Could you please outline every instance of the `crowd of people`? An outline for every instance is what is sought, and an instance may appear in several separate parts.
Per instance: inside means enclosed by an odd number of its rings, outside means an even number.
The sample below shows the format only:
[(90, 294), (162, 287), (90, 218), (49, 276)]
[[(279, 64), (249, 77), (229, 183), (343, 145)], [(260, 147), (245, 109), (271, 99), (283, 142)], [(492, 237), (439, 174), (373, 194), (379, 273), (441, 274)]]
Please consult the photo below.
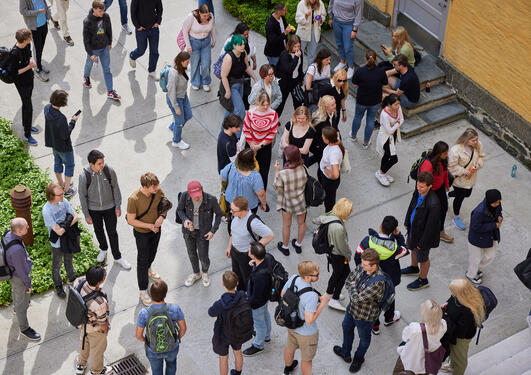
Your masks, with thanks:
[[(268, 187), (276, 190), (276, 209), (282, 216), (282, 233), (276, 247), (283, 256), (303, 252), (308, 206), (305, 191), (311, 177), (309, 167), (317, 163), (317, 179), (324, 192), (324, 214), (313, 219), (314, 224), (327, 227), (326, 239), (332, 249), (326, 260), (333, 269), (323, 296), (311, 287), (320, 277), (318, 263), (305, 259), (285, 283), (279, 298), (298, 297), (292, 317), (300, 324), (288, 330), (284, 359), (284, 374), (290, 374), (300, 363), (293, 358), (297, 349), (301, 352), (301, 373), (310, 375), (320, 336), (316, 320), (325, 306), (344, 312), (342, 344), (331, 349), (348, 364), (350, 372), (359, 372), (373, 336), (380, 334), (380, 313), (387, 327), (402, 318), (393, 301), (382, 308), (388, 286), (398, 286), (403, 276), (416, 276), (406, 289), (414, 291), (428, 287), (429, 253), (441, 240), (450, 244), (454, 238), (444, 231), (449, 197), (453, 198), (454, 225), (463, 232), (467, 229), (459, 215), (465, 198), (470, 196), (486, 157), (477, 132), (468, 128), (451, 147), (440, 140), (419, 160), (415, 187), (404, 221), (406, 237), (400, 232), (398, 219), (389, 214), (352, 250), (345, 225), (353, 211), (353, 201), (336, 195), (343, 176), (350, 169), (344, 139), (355, 141), (364, 115), (366, 119), (362, 148), (368, 150), (374, 128), (379, 128), (375, 150), (383, 156), (375, 177), (383, 187), (395, 181), (388, 171), (398, 162), (397, 148), (404, 119), (402, 108), (412, 108), (419, 99), (420, 83), (413, 67), (420, 62), (404, 27), (394, 29), (392, 47), (381, 46), (388, 60), (377, 63), (376, 51), (366, 51), (365, 65), (355, 70), (352, 45), (361, 22), (362, 0), (330, 0), (327, 11), (321, 0), (301, 0), (296, 10), (296, 29), (286, 22), (286, 6), (278, 3), (267, 21), (264, 54), (269, 63), (256, 67), (256, 48), (249, 37), (249, 27), (241, 22), (225, 42), (213, 72), (219, 71), (219, 102), (226, 110), (217, 142), (217, 169), (222, 185), (222, 197), (205, 192), (199, 181), (190, 181), (175, 207), (176, 222), (180, 223), (192, 271), (183, 284), (190, 288), (200, 279), (204, 287), (210, 286), (209, 244), (224, 221), (230, 237), (225, 251), (233, 269), (222, 274), (223, 293), (207, 312), (216, 318), (212, 348), (219, 357), (220, 375), (228, 374), (229, 346), (233, 349), (236, 364), (229, 374), (238, 375), (243, 372), (243, 356), (257, 356), (271, 339), (272, 322), (268, 307), (272, 291), (272, 268), (278, 263), (266, 249), (276, 235), (256, 213), (270, 210), (266, 194)], [(73, 181), (75, 167), (71, 135), (80, 114), (76, 114), (69, 120), (60, 110), (68, 104), (68, 92), (55, 89), (45, 109), (45, 146), (53, 149), (55, 181), (48, 184), (42, 214), (49, 234), (52, 256), (51, 274), (58, 298), (67, 298), (60, 270), (64, 262), (68, 280), (83, 296), (89, 296), (86, 345), (82, 344), (75, 371), (83, 375), (89, 361), (91, 374), (108, 374), (113, 370), (102, 362), (109, 328), (109, 303), (101, 287), (107, 274), (101, 265), (93, 266), (77, 280), (72, 255), (79, 251), (79, 216), (66, 199), (78, 193), (85, 223), (93, 226), (100, 250), (95, 262), (104, 264), (110, 244), (113, 260), (126, 270), (133, 268), (120, 252), (116, 221), (122, 214), (122, 197), (117, 172), (107, 163), (101, 150), (90, 150), (75, 189)], [(468, 344), (485, 318), (484, 303), (477, 288), (494, 257), (503, 220), (500, 191), (493, 189), (486, 191), (485, 198), (472, 212), (468, 234), (469, 260), (465, 278), (453, 279), (449, 286), (450, 298), (443, 306), (428, 298), (420, 306), (420, 321), (411, 323), (403, 331), (394, 374), (430, 372), (425, 366), (425, 352), (446, 351), (451, 359), (447, 367), (456, 375), (462, 375), (466, 369)], [(179, 343), (188, 328), (180, 306), (165, 302), (168, 287), (153, 267), (164, 223), (173, 206), (153, 172), (140, 175), (140, 187), (128, 197), (125, 218), (133, 229), (137, 250), (136, 270), (140, 301), (145, 307), (137, 316), (136, 337), (143, 342), (154, 374), (175, 374)], [(211, 91), (212, 49), (216, 45), (215, 16), (211, 1), (203, 1), (185, 18), (179, 38), (183, 41), (172, 67), (157, 75), (159, 31), (163, 13), (161, 0), (132, 0), (130, 10), (138, 47), (128, 55), (132, 69), (149, 46), (149, 76), (160, 82), (172, 115), (172, 146), (185, 150), (191, 146), (182, 139), (183, 126), (193, 117), (187, 89)], [(34, 73), (43, 81), (49, 80), (41, 59), (49, 19), (55, 29), (62, 29), (66, 44), (73, 45), (67, 26), (68, 1), (56, 1), (57, 15), (52, 18), (47, 0), (19, 0), (27, 29), (18, 29), (8, 68), (21, 98), (25, 141), (36, 146), (31, 99)], [(14, 218), (3, 242), (10, 245), (6, 260), (12, 270), (12, 295), (21, 335), (33, 341), (41, 338), (29, 325), (26, 314), (29, 304), (32, 262), (21, 239), (29, 229), (24, 218)], [(121, 100), (113, 87), (109, 52), (112, 46), (112, 24), (105, 10), (113, 1), (93, 2), (83, 27), (83, 42), (87, 53), (83, 84), (90, 89), (90, 71), (94, 63), (101, 62), (109, 99)], [(339, 49), (340, 63), (331, 69), (331, 52), (318, 44), (327, 14)], [(340, 134), (339, 121), (345, 122), (349, 83), (357, 87), (356, 108), (349, 135)], [(151, 322), (159, 319), (170, 341), (161, 347)], [(129, 35), (126, 0), (119, 0), (122, 30)], [(275, 162), (272, 185), (269, 178), (275, 141), (279, 144), (281, 162)], [(284, 111), (292, 114), (281, 135), (279, 119)], [(411, 265), (401, 269), (399, 260), (411, 254)], [(352, 357), (355, 328), (360, 342)], [(290, 236), (293, 217), (297, 220), (296, 236)], [(293, 109), (286, 109), (287, 97), (292, 96)], [(30, 46), (33, 41), (36, 54), (34, 63)], [(255, 336), (248, 349), (241, 346)]]

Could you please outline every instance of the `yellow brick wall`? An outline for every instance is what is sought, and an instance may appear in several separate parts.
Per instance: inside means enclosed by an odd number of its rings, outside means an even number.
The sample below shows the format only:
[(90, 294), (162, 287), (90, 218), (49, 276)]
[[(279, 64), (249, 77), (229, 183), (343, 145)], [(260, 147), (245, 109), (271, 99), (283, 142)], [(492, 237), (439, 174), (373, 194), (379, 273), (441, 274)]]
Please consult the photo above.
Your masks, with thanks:
[(368, 0), (369, 2), (375, 6), (381, 11), (390, 14), (392, 17), (393, 13), (395, 0)]
[(531, 122), (531, 0), (512, 0), (508, 1), (492, 0), (451, 0), (442, 55), (455, 67), (527, 120)]

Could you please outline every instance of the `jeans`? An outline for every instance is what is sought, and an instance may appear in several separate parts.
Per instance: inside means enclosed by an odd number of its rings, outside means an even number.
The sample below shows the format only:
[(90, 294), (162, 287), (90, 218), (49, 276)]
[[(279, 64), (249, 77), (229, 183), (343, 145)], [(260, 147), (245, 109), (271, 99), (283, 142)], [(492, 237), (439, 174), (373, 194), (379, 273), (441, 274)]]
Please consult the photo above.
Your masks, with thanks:
[(211, 0), (199, 0), (198, 3), (198, 7), (199, 7), (204, 4), (207, 4), (212, 14), (214, 15), (214, 10), (213, 1)]
[(137, 48), (130, 53), (130, 57), (133, 61), (144, 55), (147, 47), (149, 41), (149, 58), (148, 73), (155, 72), (157, 63), (159, 56), (158, 50), (159, 40), (159, 36), (160, 32), (158, 27), (148, 30), (144, 30), (140, 31), (135, 28), (135, 33), (137, 44)]
[(139, 290), (143, 291), (147, 290), (149, 282), (148, 277), (148, 270), (151, 266), (155, 258), (161, 234), (161, 231), (159, 227), (159, 232), (155, 233), (153, 232), (143, 233), (133, 230), (137, 248), (137, 278)]
[(374, 123), (376, 115), (380, 106), (379, 104), (371, 106), (359, 104), (356, 102), (354, 118), (353, 117), (351, 133), (355, 138), (359, 129), (361, 125), (362, 119), (366, 111), (366, 121), (364, 135), (364, 143), (368, 143), (372, 135), (374, 127)]
[(268, 304), (267, 301), (265, 305), (256, 309), (252, 309), (253, 322), (256, 335), (252, 345), (260, 349), (264, 349), (264, 343), (266, 339), (270, 339), (271, 331), (271, 320), (270, 315), (268, 309)]
[[(119, 2), (121, 20), (121, 24), (125, 26), (128, 22), (127, 13), (128, 8), (127, 7), (127, 0), (118, 0)], [(106, 9), (110, 7), (113, 2), (113, 0), (104, 0), (105, 11)]]
[(201, 270), (203, 273), (207, 273), (209, 269), (210, 264), (209, 255), (209, 241), (204, 238), (200, 233), (199, 230), (189, 231), (191, 230), (184, 230), (183, 235), (189, 258), (192, 266), (193, 272), (196, 274), (200, 272), (199, 262), (201, 262)]
[(47, 21), (45, 24), (39, 27), (35, 30), (31, 30), (34, 45), (35, 49), (35, 60), (38, 70), (42, 69), (42, 65), (41, 60), (43, 51), (48, 30)]
[(336, 192), (339, 186), (340, 182), (340, 176), (335, 180), (328, 179), (324, 174), (318, 165), (318, 180), (321, 184), (325, 192), (325, 197), (324, 202), (325, 208), (325, 212), (331, 211), (336, 201)]
[(269, 64), (275, 68), (276, 68), (276, 66), (279, 61), (279, 58), (281, 57), (272, 57), (266, 56), (267, 59)]
[[(176, 364), (178, 351), (179, 351), (179, 346), (175, 346), (177, 347), (172, 350), (165, 353), (154, 353), (146, 348), (146, 355), (150, 363), (153, 375), (175, 375), (177, 366)], [(166, 364), (166, 369), (165, 374), (163, 370), (164, 366), (164, 361)]]
[[(234, 106), (233, 114), (240, 116), (241, 120), (245, 119), (245, 108), (243, 100), (243, 83), (235, 83), (230, 86), (231, 94), (231, 99)], [(225, 110), (224, 118), (228, 116), (231, 112)]]
[(349, 304), (342, 323), (343, 335), (342, 354), (346, 357), (350, 356), (355, 335), (353, 330), (357, 328), (360, 341), (357, 349), (354, 355), (355, 358), (363, 359), (370, 345), (371, 339), (371, 332), (373, 325), (373, 321), (357, 320), (349, 313), (350, 308), (350, 304)]
[(31, 134), (33, 107), (32, 102), (33, 80), (32, 76), (31, 83), (27, 84), (21, 84), (15, 81), (15, 85), (18, 92), (20, 96), (22, 103), (22, 110), (21, 108), (22, 116), (22, 121), (24, 132), (24, 137), (28, 138)]
[(179, 106), (181, 114), (177, 115), (175, 110), (168, 96), (166, 97), (168, 105), (173, 115), (174, 120), (170, 126), (171, 129), (173, 129), (173, 142), (177, 143), (182, 140), (181, 133), (182, 135), (182, 129), (186, 122), (192, 118), (192, 111), (190, 103), (187, 94), (186, 94), (184, 98), (177, 98), (177, 102)]
[(64, 264), (67, 275), (69, 281), (74, 281), (76, 278), (75, 271), (73, 267), (73, 253), (64, 253), (60, 248), (56, 248), (52, 247), (52, 279), (55, 287), (62, 287), (63, 284), (61, 274), (61, 264), (64, 258)]
[(340, 255), (331, 254), (329, 258), (330, 263), (332, 266), (332, 274), (329, 279), (327, 288), (326, 293), (332, 295), (332, 299), (338, 300), (340, 296), (341, 291), (350, 272), (350, 268), (347, 260), (345, 264), (346, 258)]
[[(304, 51), (307, 47), (307, 64), (308, 66), (314, 61), (316, 54), (317, 47), (317, 43), (315, 37), (314, 29), (312, 27), (311, 33), (311, 37), (310, 41), (301, 41), (301, 51)], [(316, 27), (320, 27), (318, 26), (313, 26)]]
[[(106, 85), (107, 91), (113, 91), (113, 79), (112, 74), (110, 68), (110, 52), (108, 47), (101, 49), (92, 51), (94, 55), (98, 57), (101, 64), (104, 76), (105, 83)], [(84, 70), (84, 76), (90, 77), (91, 70), (94, 62), (88, 54), (87, 55)]]
[(209, 36), (202, 39), (197, 39), (190, 36), (189, 37), (192, 50), (190, 63), (191, 67), (191, 77), (190, 79), (192, 86), (199, 87), (202, 85), (210, 85), (211, 81), (210, 71), (211, 61), (211, 36), (209, 33)]
[(59, 152), (53, 149), (54, 161), (54, 173), (61, 174), (63, 173), (63, 164), (64, 166), (65, 177), (73, 177), (74, 167), (75, 167), (73, 151), (67, 152)]
[(342, 61), (346, 60), (348, 67), (354, 67), (354, 60), (353, 39), (351, 39), (351, 33), (354, 26), (353, 22), (342, 22), (334, 18), (333, 25), (333, 30), (335, 39), (339, 52), (340, 58)]
[(107, 210), (97, 211), (89, 210), (89, 213), (92, 220), (96, 237), (99, 243), (99, 246), (102, 251), (108, 251), (108, 245), (104, 229), (104, 223), (108, 235), (112, 253), (114, 259), (117, 260), (121, 258), (121, 254), (119, 248), (119, 242), (116, 228), (117, 226), (116, 207), (113, 207)]
[(20, 278), (14, 275), (11, 280), (12, 294), (13, 304), (15, 309), (20, 331), (24, 331), (30, 327), (28, 322), (27, 315), (27, 311), (29, 306), (30, 300), (30, 294), (26, 293), (27, 289), (28, 289)]
[[(417, 103), (415, 102), (410, 101), (404, 92), (399, 98), (401, 107), (406, 108), (411, 108), (415, 107)], [(396, 90), (399, 88), (400, 84), (400, 79), (397, 79), (396, 83), (393, 89)]]
[(241, 252), (232, 247), (230, 255), (231, 255), (232, 271), (235, 272), (238, 277), (238, 281), (237, 290), (246, 291), (249, 278), (251, 271), (251, 267), (249, 266), (250, 258), (247, 252)]

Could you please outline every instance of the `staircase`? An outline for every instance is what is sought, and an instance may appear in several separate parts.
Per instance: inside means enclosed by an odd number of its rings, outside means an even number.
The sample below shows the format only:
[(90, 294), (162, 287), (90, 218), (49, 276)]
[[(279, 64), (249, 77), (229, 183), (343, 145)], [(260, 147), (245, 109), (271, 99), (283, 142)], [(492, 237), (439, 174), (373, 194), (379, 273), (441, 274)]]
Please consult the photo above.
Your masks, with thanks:
[[(449, 86), (445, 84), (445, 74), (436, 64), (436, 57), (424, 52), (421, 62), (414, 68), (419, 79), (421, 87), (420, 99), (416, 106), (408, 110), (403, 109), (406, 119), (401, 129), (402, 137), (407, 138), (455, 121), (465, 117), (466, 109), (456, 101), (456, 92)], [(358, 30), (357, 38), (354, 44), (354, 62), (357, 67), (365, 64), (364, 58), (366, 50), (371, 49), (377, 53), (379, 60), (384, 60), (385, 56), (380, 48), (380, 44), (391, 45), (391, 30), (374, 21), (363, 20)], [(339, 61), (338, 52), (332, 30), (327, 30), (321, 34), (321, 43), (332, 52), (332, 59), (331, 66), (334, 67)], [(424, 89), (429, 79), (431, 87), (429, 94)], [(356, 89), (350, 85), (350, 93), (356, 97)]]

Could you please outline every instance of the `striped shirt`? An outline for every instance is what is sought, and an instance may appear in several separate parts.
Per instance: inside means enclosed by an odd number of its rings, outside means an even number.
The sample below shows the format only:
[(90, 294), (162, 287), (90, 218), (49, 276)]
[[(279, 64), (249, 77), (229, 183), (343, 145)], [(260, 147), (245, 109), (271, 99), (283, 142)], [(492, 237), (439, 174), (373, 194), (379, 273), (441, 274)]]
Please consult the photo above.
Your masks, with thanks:
[(251, 142), (258, 144), (265, 141), (265, 144), (270, 144), (273, 140), (278, 128), (278, 114), (273, 109), (269, 108), (268, 112), (261, 112), (256, 109), (249, 110), (246, 114), (243, 127), (243, 132), (248, 143)]

